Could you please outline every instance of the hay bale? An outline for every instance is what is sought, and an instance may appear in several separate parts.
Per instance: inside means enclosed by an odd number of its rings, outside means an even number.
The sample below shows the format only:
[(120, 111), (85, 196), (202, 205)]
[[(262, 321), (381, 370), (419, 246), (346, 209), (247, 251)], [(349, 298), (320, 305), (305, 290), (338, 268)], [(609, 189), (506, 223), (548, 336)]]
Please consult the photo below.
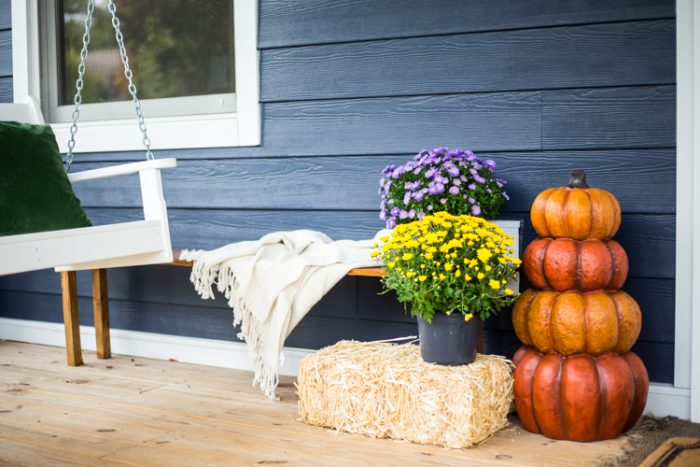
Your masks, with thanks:
[(410, 344), (364, 343), (353, 341), (342, 341), (302, 360), (296, 385), (299, 398), (298, 409), (304, 423), (382, 438), (392, 438), (456, 448), (468, 447), (484, 441), (507, 424), (507, 416), (513, 397), (513, 367), (511, 362), (503, 357), (492, 355), (477, 355), (476, 361), (469, 365), (453, 367), (425, 363), (421, 358), (418, 346)]

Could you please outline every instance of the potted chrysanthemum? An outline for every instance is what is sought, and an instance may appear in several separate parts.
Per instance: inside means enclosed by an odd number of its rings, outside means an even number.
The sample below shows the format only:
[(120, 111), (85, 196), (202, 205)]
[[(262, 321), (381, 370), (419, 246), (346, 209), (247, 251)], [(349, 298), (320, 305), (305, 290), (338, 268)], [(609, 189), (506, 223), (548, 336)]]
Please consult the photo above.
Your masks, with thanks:
[(508, 287), (509, 281), (515, 278), (520, 261), (513, 256), (513, 239), (502, 231), (498, 225), (472, 215), (455, 215), (442, 211), (409, 223), (397, 225), (390, 235), (382, 238), (375, 256), (379, 256), (386, 267), (383, 282), (386, 289), (394, 290), (400, 302), (410, 306), (410, 313), (418, 318), (421, 353), (425, 361), (451, 365), (467, 364), (474, 360), (483, 321), (515, 301), (517, 293)]
[(496, 166), (493, 160), (483, 160), (470, 151), (440, 147), (431, 151), (423, 150), (401, 166), (391, 165), (385, 167), (380, 180), (379, 193), (381, 198), (379, 215), (389, 229), (399, 224), (411, 222), (434, 212), (445, 211), (455, 214), (469, 214), (489, 219), (495, 218), (501, 206), (509, 197), (503, 188), (507, 181), (493, 176)]

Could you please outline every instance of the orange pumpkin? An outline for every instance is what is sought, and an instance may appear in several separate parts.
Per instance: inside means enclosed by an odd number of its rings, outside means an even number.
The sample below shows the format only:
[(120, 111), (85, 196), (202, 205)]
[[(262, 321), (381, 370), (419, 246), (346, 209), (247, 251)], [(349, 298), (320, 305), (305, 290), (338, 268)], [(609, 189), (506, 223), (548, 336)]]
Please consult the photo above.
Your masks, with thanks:
[(567, 237), (579, 240), (590, 238), (604, 239), (612, 237), (619, 228), (621, 220), (621, 210), (617, 199), (609, 192), (602, 189), (591, 188), (586, 184), (585, 171), (573, 171), (569, 186), (546, 189), (537, 196), (531, 208), (531, 222), (540, 237)]
[(533, 346), (542, 353), (555, 352), (565, 355), (580, 353), (588, 353), (598, 355), (608, 352), (625, 353), (629, 351), (638, 337), (641, 329), (641, 312), (635, 300), (624, 291), (596, 291), (583, 293), (576, 291), (558, 292), (529, 289), (520, 296), (513, 309), (512, 320), (518, 338), (523, 344)]
[(523, 258), (523, 270), (534, 287), (542, 289), (550, 288), (560, 291), (575, 289), (586, 291), (601, 289), (618, 289), (622, 287), (626, 279), (628, 271), (628, 258), (623, 248), (614, 240), (589, 239), (581, 241), (565, 238), (539, 238), (530, 243), (525, 250)]
[(528, 347), (520, 347), (512, 361), (516, 365), (514, 389), (516, 411), (525, 429), (555, 439), (582, 441), (594, 441), (614, 438), (634, 425), (642, 414), (647, 399), (649, 382), (646, 368), (639, 357), (631, 352), (621, 356), (606, 354), (596, 357), (584, 354), (579, 354), (568, 357), (557, 354), (544, 355)]

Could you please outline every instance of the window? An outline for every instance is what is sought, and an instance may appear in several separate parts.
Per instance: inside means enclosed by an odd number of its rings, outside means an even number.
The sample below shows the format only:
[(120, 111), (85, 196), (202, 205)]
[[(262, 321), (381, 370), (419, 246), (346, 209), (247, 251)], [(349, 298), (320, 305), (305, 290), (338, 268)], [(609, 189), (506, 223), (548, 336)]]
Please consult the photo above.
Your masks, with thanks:
[[(257, 4), (255, 0), (120, 0), (116, 4), (130, 65), (143, 109), (153, 149), (256, 145), (260, 143), (260, 122), (258, 96), (258, 59), (256, 45)], [(52, 124), (63, 151), (68, 138), (87, 4), (87, 0), (13, 0), (13, 60), (15, 101), (31, 95), (39, 100), (46, 120)], [(142, 146), (134, 112), (106, 0), (96, 0), (80, 109), (79, 133), (76, 139), (76, 152), (141, 150)]]

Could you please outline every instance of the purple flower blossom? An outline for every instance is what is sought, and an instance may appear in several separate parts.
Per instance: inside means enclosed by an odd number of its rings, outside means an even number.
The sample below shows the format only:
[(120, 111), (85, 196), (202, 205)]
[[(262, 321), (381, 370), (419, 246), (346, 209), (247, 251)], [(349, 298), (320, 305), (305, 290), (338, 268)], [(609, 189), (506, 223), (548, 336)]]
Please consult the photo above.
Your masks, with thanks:
[(416, 213), (415, 209), (411, 209), (408, 213), (408, 217), (411, 219), (414, 219), (416, 215)]
[(386, 175), (390, 175), (396, 168), (396, 166), (392, 164), (387, 166), (382, 170), (382, 174)]
[(403, 204), (407, 206), (410, 201), (412, 192), (410, 191), (406, 191), (403, 198)]
[(449, 189), (449, 193), (453, 195), (458, 195), (460, 191), (458, 186), (453, 186)]
[(433, 210), (433, 206), (432, 204), (428, 204), (426, 207), (426, 208), (428, 211), (432, 211)]
[(510, 200), (510, 199), (509, 195), (505, 192), (503, 192), (502, 195), (504, 199), (509, 200)]
[(404, 210), (401, 210), (399, 213), (399, 218), (402, 219), (402, 220), (407, 218), (408, 216), (408, 212)]
[(436, 173), (438, 173), (438, 170), (435, 168), (430, 168), (425, 174), (425, 178), (429, 178), (427, 179), (433, 178)]
[(468, 189), (473, 191), (476, 190), (476, 185), (472, 183), (473, 184), (468, 185)]
[(460, 172), (458, 168), (453, 165), (450, 165), (450, 166), (446, 168), (447, 172), (453, 177), (458, 177), (460, 174)]
[(388, 229), (392, 229), (396, 226), (396, 222), (395, 218), (388, 218), (386, 222), (386, 226)]
[(445, 198), (441, 198), (439, 201), (440, 203), (444, 205), (445, 204), (447, 203), (447, 199)]
[(475, 204), (471, 207), (471, 211), (474, 216), (479, 216), (477, 215), (481, 214), (481, 210), (480, 206)]
[(484, 165), (492, 172), (496, 169), (496, 165), (495, 161), (489, 159), (485, 161)]
[(460, 179), (456, 178), (452, 180), (452, 184), (455, 186), (460, 186), (461, 184), (461, 183)]
[(380, 220), (385, 221), (387, 217), (387, 213), (386, 210), (381, 210), (379, 216)]
[(482, 184), (486, 182), (486, 179), (482, 177), (478, 174), (474, 174), (474, 180), (478, 183)]
[(470, 204), (474, 205), (475, 203), (476, 202), (474, 198), (469, 197), (468, 200)]
[(391, 209), (390, 213), (393, 218), (399, 216), (400, 210), (401, 212), (400, 208), (396, 207), (395, 207)]

